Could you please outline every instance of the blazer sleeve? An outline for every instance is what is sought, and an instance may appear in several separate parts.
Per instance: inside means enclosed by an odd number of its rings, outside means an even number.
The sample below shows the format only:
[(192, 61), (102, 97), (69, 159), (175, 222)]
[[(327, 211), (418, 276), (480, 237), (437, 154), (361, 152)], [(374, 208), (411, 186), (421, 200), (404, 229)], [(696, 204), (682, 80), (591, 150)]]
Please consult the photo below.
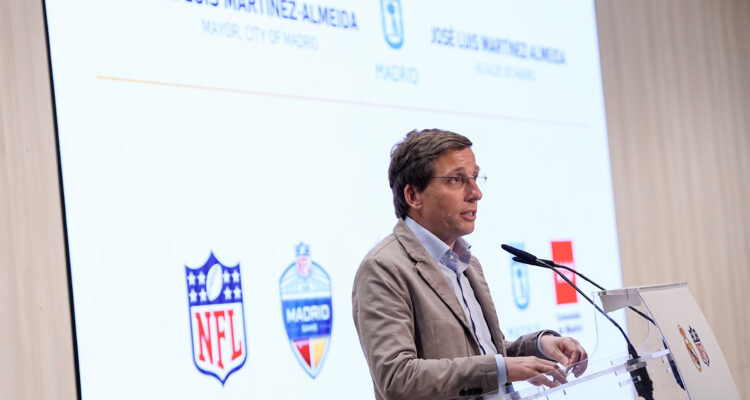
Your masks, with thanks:
[(353, 317), (363, 351), (376, 389), (383, 398), (391, 400), (408, 399), (449, 399), (495, 391), (498, 387), (495, 357), (491, 355), (464, 357), (449, 359), (418, 359), (416, 341), (420, 337), (415, 333), (414, 312), (409, 293), (408, 281), (401, 275), (402, 269), (390, 262), (368, 256), (362, 263), (355, 278), (352, 295)]
[(527, 334), (520, 337), (514, 341), (505, 341), (506, 352), (508, 357), (535, 356), (546, 359), (543, 354), (539, 351), (538, 342), (539, 335), (545, 331), (540, 331), (528, 334)]
[(543, 330), (524, 335), (513, 341), (503, 341), (506, 349), (507, 356), (511, 357), (528, 356), (535, 356), (547, 360), (555, 362), (557, 361), (548, 357), (540, 351), (539, 340), (542, 334), (547, 333), (557, 336), (561, 336), (558, 333), (552, 330)]

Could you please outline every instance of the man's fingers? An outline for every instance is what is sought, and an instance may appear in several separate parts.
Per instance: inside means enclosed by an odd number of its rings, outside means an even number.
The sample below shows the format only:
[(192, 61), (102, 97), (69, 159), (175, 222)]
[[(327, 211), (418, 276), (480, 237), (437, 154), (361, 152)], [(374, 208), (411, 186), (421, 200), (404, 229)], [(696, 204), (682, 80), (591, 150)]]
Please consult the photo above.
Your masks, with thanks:
[(530, 380), (527, 381), (536, 386), (539, 386), (544, 385), (550, 387), (555, 387), (560, 385), (560, 383), (550, 379), (545, 376), (544, 374), (541, 374), (529, 379)]
[(575, 349), (571, 351), (568, 361), (568, 363), (563, 363), (566, 365), (571, 365), (576, 363), (580, 361), (581, 359), (581, 351), (577, 348), (575, 348)]
[(556, 346), (555, 346), (550, 349), (547, 350), (547, 356), (563, 364), (567, 364), (568, 357)]
[(585, 358), (583, 360), (578, 363), (574, 365), (573, 372), (575, 377), (579, 377), (587, 368), (588, 360), (589, 359)]
[(554, 368), (554, 369), (546, 373), (549, 375), (553, 377), (554, 381), (558, 382), (562, 384), (567, 383), (567, 380), (564, 371), (558, 368)]
[(583, 349), (582, 358), (582, 362), (578, 364), (581, 366), (580, 369), (579, 375), (583, 373), (587, 368), (588, 364), (588, 355), (586, 351), (584, 350)]
[[(538, 386), (543, 385), (550, 387), (555, 387), (568, 382), (567, 377), (567, 373), (570, 369), (561, 369), (557, 363), (531, 356), (531, 357), (506, 357), (507, 378), (510, 382), (527, 380), (530, 383)], [(585, 363), (583, 364), (577, 364), (571, 367), (578, 377), (585, 369)]]
[(573, 365), (573, 370), (574, 376), (579, 377), (586, 370), (588, 362), (588, 357), (585, 349), (576, 342), (576, 347), (573, 351), (571, 355), (571, 361), (570, 365)]
[(549, 376), (553, 378), (552, 380), (548, 379), (545, 377), (541, 384), (551, 387), (555, 387), (563, 383), (567, 383), (567, 380), (563, 371), (559, 369), (555, 363), (548, 361), (539, 359), (540, 363), (536, 368), (536, 371), (544, 376), (545, 375)]

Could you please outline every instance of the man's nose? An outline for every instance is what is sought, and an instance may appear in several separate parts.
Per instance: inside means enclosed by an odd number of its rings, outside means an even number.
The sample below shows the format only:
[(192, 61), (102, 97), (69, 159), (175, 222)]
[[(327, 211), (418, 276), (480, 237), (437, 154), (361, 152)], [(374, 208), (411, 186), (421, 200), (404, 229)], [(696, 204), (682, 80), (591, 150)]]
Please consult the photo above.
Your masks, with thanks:
[(481, 190), (478, 185), (477, 181), (474, 179), (470, 179), (466, 186), (468, 191), (467, 196), (467, 201), (477, 201), (482, 198), (482, 194)]

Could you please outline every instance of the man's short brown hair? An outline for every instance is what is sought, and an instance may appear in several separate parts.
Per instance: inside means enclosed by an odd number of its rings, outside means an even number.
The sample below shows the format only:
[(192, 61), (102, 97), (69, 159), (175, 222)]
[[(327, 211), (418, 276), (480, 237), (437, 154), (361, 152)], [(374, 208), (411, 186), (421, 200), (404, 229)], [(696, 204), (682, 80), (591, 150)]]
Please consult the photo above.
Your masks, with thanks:
[(418, 192), (422, 192), (427, 186), (434, 173), (433, 168), (433, 161), (448, 151), (461, 150), (471, 146), (472, 142), (467, 138), (457, 133), (436, 129), (427, 129), (419, 131), (415, 130), (408, 133), (403, 140), (395, 145), (391, 151), (391, 160), (388, 173), (389, 183), (393, 193), (393, 200), (396, 216), (402, 219), (407, 218), (410, 207), (405, 199), (404, 189), (407, 184), (413, 185)]

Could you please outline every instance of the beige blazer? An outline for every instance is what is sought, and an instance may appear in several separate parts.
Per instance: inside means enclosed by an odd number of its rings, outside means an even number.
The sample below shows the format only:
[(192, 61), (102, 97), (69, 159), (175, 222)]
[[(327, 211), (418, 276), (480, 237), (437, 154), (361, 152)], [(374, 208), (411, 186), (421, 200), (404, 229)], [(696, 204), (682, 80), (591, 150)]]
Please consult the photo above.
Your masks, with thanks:
[[(403, 220), (399, 220), (393, 231), (368, 253), (360, 265), (354, 280), (352, 299), (354, 321), (373, 381), (376, 399), (449, 399), (490, 392), (498, 389), (496, 361), (494, 355), (481, 355), (478, 342), (452, 288), (435, 262)], [(497, 315), (481, 266), (476, 258), (472, 256), (470, 266), (465, 273), (481, 306), (494, 343), (499, 352), (507, 356), (540, 355), (537, 348), (538, 332), (523, 336), (514, 342), (506, 341), (499, 325)]]

